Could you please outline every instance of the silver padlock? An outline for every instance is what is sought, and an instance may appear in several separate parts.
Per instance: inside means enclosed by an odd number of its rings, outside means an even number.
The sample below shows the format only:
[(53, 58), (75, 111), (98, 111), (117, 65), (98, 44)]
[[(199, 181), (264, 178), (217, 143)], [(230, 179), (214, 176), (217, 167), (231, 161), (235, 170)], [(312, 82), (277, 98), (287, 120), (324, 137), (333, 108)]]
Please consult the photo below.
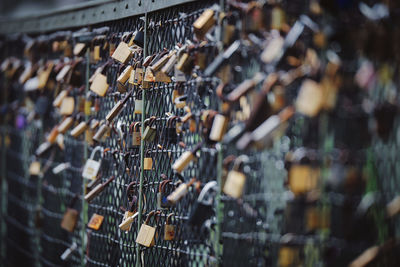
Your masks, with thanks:
[[(96, 179), (98, 173), (100, 169), (102, 159), (104, 150), (103, 147), (98, 146), (94, 148), (91, 154), (89, 159), (87, 160), (83, 169), (83, 171), (82, 175), (84, 178), (93, 180)], [(94, 160), (94, 159), (96, 152), (99, 152), (101, 156), (99, 161)]]

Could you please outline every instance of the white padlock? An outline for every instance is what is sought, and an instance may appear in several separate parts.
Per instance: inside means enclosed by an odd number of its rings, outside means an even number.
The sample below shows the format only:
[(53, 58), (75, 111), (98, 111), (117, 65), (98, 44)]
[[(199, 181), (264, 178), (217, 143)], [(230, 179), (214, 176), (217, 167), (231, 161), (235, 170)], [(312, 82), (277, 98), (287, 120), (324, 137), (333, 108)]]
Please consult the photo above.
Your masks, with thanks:
[[(87, 160), (83, 169), (83, 171), (82, 175), (84, 178), (93, 180), (96, 179), (98, 173), (100, 169), (102, 159), (104, 150), (103, 147), (98, 146), (94, 148), (91, 154), (89, 159)], [(101, 156), (99, 161), (94, 160), (94, 155), (95, 157), (96, 152), (100, 152)]]

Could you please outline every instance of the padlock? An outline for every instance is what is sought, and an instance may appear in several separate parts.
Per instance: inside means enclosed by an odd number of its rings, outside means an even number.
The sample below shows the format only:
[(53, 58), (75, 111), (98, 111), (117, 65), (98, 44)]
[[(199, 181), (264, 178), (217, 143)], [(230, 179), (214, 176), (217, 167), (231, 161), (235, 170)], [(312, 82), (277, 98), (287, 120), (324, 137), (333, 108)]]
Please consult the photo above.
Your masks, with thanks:
[[(179, 58), (177, 62), (176, 67), (177, 70), (187, 74), (190, 73), (193, 67), (193, 60), (189, 53), (183, 53)], [(185, 80), (186, 82), (186, 77)]]
[(289, 189), (296, 195), (304, 194), (312, 190), (316, 190), (318, 185), (320, 174), (320, 170), (319, 168), (307, 165), (293, 164), (288, 171)]
[(126, 64), (131, 57), (132, 57), (132, 53), (127, 44), (128, 43), (122, 42), (120, 42), (118, 46), (112, 54), (112, 58), (122, 63), (122, 64)]
[(174, 215), (175, 214), (171, 213), (167, 215), (166, 222), (164, 226), (164, 240), (169, 241), (174, 239), (175, 237), (175, 226), (171, 224), (171, 219)]
[(60, 110), (60, 114), (63, 115), (71, 115), (74, 111), (75, 105), (75, 101), (73, 97), (64, 97), (61, 103)]
[(117, 88), (120, 93), (124, 93), (126, 92), (127, 82), (129, 78), (132, 71), (132, 66), (128, 65), (124, 70), (119, 76), (117, 79)]
[(126, 103), (132, 95), (133, 90), (127, 94), (123, 99), (117, 102), (117, 103), (110, 111), (106, 116), (106, 120), (109, 122), (112, 122), (117, 115), (118, 115), (125, 105)]
[(141, 132), (140, 127), (141, 123), (139, 122), (135, 122), (131, 124), (130, 128), (131, 140), (132, 140), (131, 143), (133, 147), (136, 147), (141, 145)]
[(86, 194), (84, 197), (85, 200), (90, 203), (93, 199), (101, 193), (115, 178), (113, 175), (112, 177), (111, 177), (103, 183), (101, 183), (99, 184)]
[(47, 141), (45, 142), (40, 145), (39, 146), (35, 151), (35, 155), (40, 157), (41, 156), (46, 152), (52, 147), (52, 143), (51, 143)]
[(193, 24), (194, 32), (196, 35), (197, 39), (202, 39), (206, 34), (214, 25), (216, 21), (215, 22), (214, 14), (214, 10), (210, 9), (206, 9), (200, 16)]
[(150, 152), (148, 149), (145, 153), (145, 155), (143, 163), (144, 166), (143, 167), (144, 170), (152, 170), (153, 164), (153, 159), (149, 156)]
[(135, 35), (133, 42), (133, 43), (142, 48), (144, 47), (144, 32), (142, 27)]
[(319, 83), (309, 79), (306, 79), (302, 84), (298, 96), (296, 100), (296, 110), (301, 113), (310, 117), (316, 116), (322, 108), (324, 100), (323, 90)]
[(103, 97), (106, 93), (109, 87), (109, 85), (107, 82), (107, 77), (101, 73), (97, 73), (95, 76), (93, 81), (89, 89), (98, 95)]
[(183, 96), (176, 97), (174, 101), (174, 105), (175, 103), (176, 108), (180, 109), (185, 107), (186, 105), (187, 95), (181, 95)]
[(214, 116), (213, 124), (210, 132), (209, 139), (213, 141), (220, 142), (225, 134), (227, 127), (228, 127), (229, 119), (227, 116), (220, 114), (218, 114)]
[(93, 49), (93, 59), (94, 63), (96, 63), (101, 60), (101, 46), (99, 45), (95, 45)]
[(172, 166), (173, 170), (177, 172), (177, 173), (181, 173), (189, 164), (195, 157), (195, 155), (199, 149), (200, 149), (203, 144), (204, 143), (200, 143), (196, 145), (194, 149), (190, 151), (186, 151), (176, 160)]
[(78, 43), (74, 46), (73, 53), (76, 56), (82, 56), (84, 54), (86, 45), (85, 43)]
[(89, 222), (88, 223), (88, 228), (90, 228), (94, 230), (99, 230), (104, 220), (104, 216), (94, 213), (91, 218)]
[(167, 179), (160, 182), (159, 187), (159, 191), (157, 194), (157, 207), (158, 209), (162, 209), (170, 207), (170, 203), (167, 199), (167, 196), (166, 187), (172, 181)]
[(72, 255), (73, 253), (77, 248), (78, 247), (76, 243), (74, 242), (70, 247), (66, 249), (60, 257), (61, 260), (65, 261), (69, 259)]
[(56, 126), (53, 127), (51, 131), (47, 137), (47, 142), (51, 143), (49, 144), (54, 144), (59, 133), (57, 124)]
[(124, 215), (123, 219), (119, 227), (122, 231), (129, 231), (134, 220), (138, 215), (139, 213), (136, 211), (137, 197), (135, 194), (134, 186), (136, 185), (136, 182), (132, 182), (128, 185), (127, 189), (128, 207), (125, 212)]
[(143, 108), (143, 100), (141, 99), (135, 99), (135, 105), (134, 114), (142, 114)]
[(103, 122), (103, 123), (99, 128), (93, 137), (93, 141), (94, 139), (96, 142), (100, 142), (104, 139), (102, 138), (109, 133), (111, 129), (107, 122)]
[(40, 89), (44, 89), (48, 83), (50, 75), (53, 69), (54, 65), (54, 64), (51, 60), (47, 65), (45, 69), (42, 69), (40, 72), (38, 69), (38, 77), (39, 83), (37, 88)]
[(65, 134), (68, 129), (73, 125), (74, 121), (74, 120), (73, 116), (68, 116), (70, 117), (65, 118), (58, 127), (58, 130), (60, 134)]
[(171, 50), (170, 56), (166, 64), (162, 67), (161, 72), (164, 74), (169, 76), (172, 72), (173, 71), (178, 58), (174, 49), (172, 52)]
[(199, 229), (204, 223), (208, 219), (215, 214), (214, 209), (214, 200), (218, 190), (218, 186), (216, 181), (211, 181), (206, 183), (201, 191), (193, 209), (190, 215), (189, 214), (188, 224), (194, 228)]
[[(92, 179), (90, 180), (96, 179), (98, 173), (100, 169), (101, 164), (101, 160), (103, 156), (104, 151), (103, 147), (98, 146), (94, 148), (91, 154), (89, 159), (86, 162), (83, 169), (82, 177), (88, 179)], [(94, 160), (94, 158), (96, 153), (100, 153), (100, 160), (98, 161)]]
[(168, 118), (167, 123), (167, 127), (165, 128), (165, 132), (164, 136), (167, 143), (168, 142), (172, 144), (176, 144), (178, 139), (178, 137), (176, 129), (176, 124), (173, 123), (180, 120), (180, 118), (176, 116), (171, 116), (173, 117)]
[(196, 180), (197, 179), (193, 178), (187, 183), (182, 183), (167, 197), (167, 201), (171, 204), (174, 205), (188, 193), (189, 188)]
[(66, 64), (58, 73), (56, 77), (56, 81), (59, 82), (63, 82), (68, 73), (71, 69), (71, 65), (70, 64)]
[(287, 245), (285, 246), (281, 246), (279, 250), (278, 262), (278, 266), (281, 267), (299, 266), (301, 262), (300, 257), (300, 252), (299, 248), (293, 246), (289, 246)]
[(147, 247), (151, 247), (154, 246), (155, 242), (154, 237), (155, 237), (156, 229), (155, 227), (152, 227), (148, 225), (151, 217), (156, 215), (156, 213), (153, 209), (147, 216), (145, 221), (141, 226), (136, 239), (136, 243)]
[(274, 61), (278, 58), (279, 58), (282, 52), (284, 44), (284, 39), (279, 35), (276, 36), (274, 35), (264, 50), (261, 55), (261, 59), (264, 63), (268, 64)]
[(243, 155), (241, 155), (235, 159), (233, 168), (232, 170), (228, 172), (227, 176), (226, 181), (223, 188), (223, 192), (229, 196), (235, 198), (239, 198), (241, 197), (243, 193), (246, 180), (246, 178), (245, 174), (241, 171), (239, 171), (239, 167), (240, 168), (242, 163), (246, 163), (249, 160), (247, 156)]
[(79, 137), (85, 130), (87, 130), (92, 120), (92, 118), (87, 121), (88, 122), (83, 121), (79, 123), (76, 127), (71, 130), (70, 135), (75, 138)]
[(38, 161), (33, 161), (30, 165), (29, 170), (29, 174), (32, 175), (38, 176), (40, 174), (41, 170), (41, 163)]
[(153, 73), (150, 68), (146, 68), (143, 80), (142, 87), (144, 89), (148, 89), (150, 88), (150, 84), (154, 82), (155, 82), (155, 78)]
[(63, 218), (61, 222), (61, 228), (69, 232), (73, 232), (76, 226), (78, 219), (79, 214), (78, 210), (74, 209), (73, 207), (78, 197), (79, 196), (75, 195), (66, 211), (65, 212)]
[(144, 123), (145, 129), (143, 133), (142, 140), (149, 142), (155, 141), (154, 140), (155, 138), (157, 133), (157, 129), (154, 125), (156, 121), (156, 117), (154, 116), (152, 116), (144, 121)]
[(135, 62), (134, 68), (131, 73), (129, 80), (129, 83), (133, 85), (139, 85), (142, 83), (143, 77), (143, 69), (141, 63), (140, 65), (140, 61), (136, 63)]

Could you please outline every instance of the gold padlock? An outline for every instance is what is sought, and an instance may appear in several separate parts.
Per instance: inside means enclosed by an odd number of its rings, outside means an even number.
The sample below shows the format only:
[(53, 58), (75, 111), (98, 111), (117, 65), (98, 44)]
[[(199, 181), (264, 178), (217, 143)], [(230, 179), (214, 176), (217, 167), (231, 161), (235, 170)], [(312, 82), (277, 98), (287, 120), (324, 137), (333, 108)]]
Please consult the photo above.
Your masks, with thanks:
[(84, 132), (88, 127), (91, 122), (91, 119), (89, 119), (88, 122), (83, 121), (79, 123), (76, 127), (71, 130), (70, 135), (75, 138), (76, 138)]
[(154, 238), (155, 236), (156, 228), (148, 225), (151, 217), (155, 215), (157, 213), (153, 210), (148, 214), (144, 223), (142, 224), (136, 239), (136, 243), (147, 247), (151, 247), (154, 246), (155, 242)]
[(103, 97), (106, 93), (109, 87), (109, 85), (107, 82), (107, 77), (101, 73), (97, 73), (94, 77), (93, 81), (89, 89), (98, 95)]
[(174, 239), (175, 237), (175, 226), (171, 224), (171, 219), (174, 215), (175, 214), (172, 213), (168, 214), (164, 228), (164, 240), (169, 241)]
[(73, 53), (76, 56), (82, 56), (85, 51), (84, 50), (85, 46), (86, 48), (86, 44), (84, 43), (78, 43), (74, 46)]
[(88, 223), (88, 227), (94, 230), (99, 230), (103, 222), (104, 218), (104, 216), (94, 213), (91, 218), (89, 222)]
[(182, 183), (167, 197), (167, 201), (171, 204), (175, 204), (181, 199), (189, 192), (189, 188), (196, 180), (197, 179), (193, 178), (187, 183)]
[(60, 109), (60, 114), (65, 115), (71, 115), (74, 111), (75, 105), (75, 101), (73, 97), (64, 97), (61, 104)]
[(123, 99), (117, 102), (117, 103), (106, 116), (106, 120), (109, 122), (112, 122), (117, 115), (118, 115), (125, 105), (126, 103), (132, 95), (132, 91), (126, 95)]
[(65, 118), (58, 127), (58, 129), (59, 133), (64, 134), (65, 134), (68, 129), (73, 125), (74, 121), (73, 117), (72, 116), (68, 116), (70, 117)]
[(172, 166), (173, 170), (177, 172), (177, 173), (181, 173), (189, 164), (195, 157), (196, 152), (201, 148), (202, 144), (203, 143), (200, 143), (196, 145), (194, 149), (190, 151), (186, 151), (176, 160)]
[(149, 142), (155, 141), (154, 140), (157, 134), (157, 129), (154, 125), (155, 121), (156, 123), (156, 118), (157, 117), (153, 116), (144, 121), (144, 123), (145, 129), (143, 133), (142, 140)]
[(209, 137), (211, 141), (212, 140), (218, 142), (220, 142), (225, 134), (229, 122), (229, 118), (228, 117), (221, 114), (218, 114), (214, 116), (213, 126), (212, 124), (212, 126)]
[(195, 34), (198, 39), (202, 39), (209, 30), (213, 27), (215, 23), (214, 14), (214, 10), (210, 9), (206, 9), (201, 15), (194, 23), (193, 25)]
[(223, 188), (223, 192), (229, 196), (233, 197), (234, 198), (239, 198), (241, 197), (243, 193), (246, 180), (246, 176), (243, 172), (239, 171), (240, 165), (245, 162), (243, 161), (248, 161), (248, 157), (244, 155), (240, 156), (235, 159), (233, 168), (228, 174)]
[(132, 53), (130, 49), (129, 48), (128, 44), (127, 44), (124, 42), (120, 42), (118, 46), (112, 54), (112, 58), (124, 64), (126, 64), (128, 60), (132, 57)]
[(130, 125), (130, 132), (132, 136), (131, 135), (132, 141), (132, 146), (140, 146), (141, 144), (141, 136), (140, 127), (141, 123), (139, 122), (135, 122)]
[(153, 163), (153, 159), (150, 157), (149, 156), (149, 149), (145, 154), (144, 160), (143, 165), (144, 163), (143, 169), (146, 170), (152, 170)]
[(61, 224), (61, 228), (69, 232), (73, 232), (75, 228), (79, 213), (78, 212), (76, 209), (73, 209), (68, 207), (65, 213), (64, 214)]
[(293, 164), (290, 168), (288, 173), (289, 187), (292, 192), (296, 195), (303, 194), (308, 192), (317, 188), (319, 180), (320, 172), (320, 168), (314, 167), (307, 165)]
[(118, 90), (122, 93), (125, 93), (126, 91), (126, 83), (129, 78), (133, 68), (129, 64), (119, 76), (117, 80), (118, 85), (117, 86)]

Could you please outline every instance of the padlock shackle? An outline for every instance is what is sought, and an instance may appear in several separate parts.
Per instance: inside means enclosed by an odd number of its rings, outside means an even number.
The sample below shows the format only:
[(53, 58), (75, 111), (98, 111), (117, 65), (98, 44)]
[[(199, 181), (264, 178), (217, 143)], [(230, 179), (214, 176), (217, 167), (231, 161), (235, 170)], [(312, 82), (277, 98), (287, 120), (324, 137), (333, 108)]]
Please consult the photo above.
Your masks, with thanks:
[(203, 202), (205, 197), (211, 189), (215, 188), (216, 186), (217, 188), (217, 182), (215, 181), (211, 181), (207, 183), (206, 183), (199, 195), (197, 202)]
[(90, 160), (91, 158), (93, 161), (94, 155), (95, 157), (96, 152), (100, 152), (101, 158), (103, 158), (103, 153), (105, 152), (103, 147), (99, 146), (96, 146), (92, 151), (90, 156)]
[(174, 213), (171, 213), (167, 215), (166, 221), (166, 225), (170, 225), (171, 223), (171, 219), (174, 215)]
[(222, 164), (224, 169), (228, 169), (228, 166), (233, 162), (234, 162), (237, 157), (234, 155), (229, 155), (223, 159), (223, 163)]
[(232, 170), (237, 171), (239, 170), (242, 164), (248, 163), (250, 159), (249, 158), (247, 155), (241, 154), (243, 155), (238, 156), (234, 161), (234, 162)]
[(150, 211), (146, 218), (145, 222), (143, 223), (147, 225), (148, 225), (149, 221), (151, 218), (151, 217), (159, 215), (159, 214), (162, 212), (153, 210), (151, 211)]
[(164, 192), (165, 188), (166, 185), (172, 181), (170, 180), (162, 180), (164, 181), (160, 182), (159, 187), (159, 192), (162, 193)]

